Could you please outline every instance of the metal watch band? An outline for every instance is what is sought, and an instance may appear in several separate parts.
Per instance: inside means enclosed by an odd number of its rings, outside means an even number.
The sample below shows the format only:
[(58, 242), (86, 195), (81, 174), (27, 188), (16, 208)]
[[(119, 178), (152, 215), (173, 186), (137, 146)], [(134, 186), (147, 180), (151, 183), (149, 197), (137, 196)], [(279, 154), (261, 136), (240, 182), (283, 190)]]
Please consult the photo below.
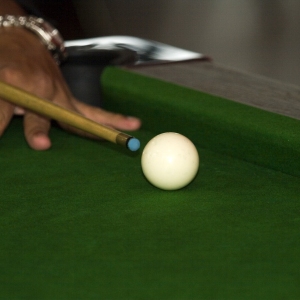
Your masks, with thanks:
[(0, 27), (21, 27), (25, 28), (34, 33), (39, 37), (41, 41), (47, 48), (52, 54), (56, 62), (59, 64), (64, 61), (67, 57), (67, 53), (64, 45), (64, 41), (57, 29), (53, 28), (50, 24), (43, 19), (38, 17), (32, 16), (21, 16), (5, 15), (0, 17)]

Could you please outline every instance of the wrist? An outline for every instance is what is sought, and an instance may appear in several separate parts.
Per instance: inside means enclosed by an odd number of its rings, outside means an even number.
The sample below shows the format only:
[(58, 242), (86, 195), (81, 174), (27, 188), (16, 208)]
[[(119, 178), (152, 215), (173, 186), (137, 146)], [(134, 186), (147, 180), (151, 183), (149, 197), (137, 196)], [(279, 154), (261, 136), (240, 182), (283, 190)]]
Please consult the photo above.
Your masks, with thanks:
[(25, 67), (30, 69), (37, 64), (41, 65), (45, 63), (50, 62), (55, 65), (56, 63), (51, 54), (43, 44), (42, 44), (37, 36), (29, 31), (23, 28), (13, 27), (5, 28), (0, 28), (0, 49), (1, 53), (0, 58), (0, 71), (3, 67), (12, 68), (15, 70), (21, 70)]
[(53, 27), (47, 22), (44, 19), (32, 16), (18, 16), (6, 15), (4, 16), (0, 16), (0, 28), (2, 27), (7, 28), (11, 27), (22, 28), (35, 34), (44, 45), (50, 52), (57, 63), (59, 64), (65, 60), (67, 56), (66, 49), (65, 51), (64, 43), (63, 39), (59, 33), (58, 30)]

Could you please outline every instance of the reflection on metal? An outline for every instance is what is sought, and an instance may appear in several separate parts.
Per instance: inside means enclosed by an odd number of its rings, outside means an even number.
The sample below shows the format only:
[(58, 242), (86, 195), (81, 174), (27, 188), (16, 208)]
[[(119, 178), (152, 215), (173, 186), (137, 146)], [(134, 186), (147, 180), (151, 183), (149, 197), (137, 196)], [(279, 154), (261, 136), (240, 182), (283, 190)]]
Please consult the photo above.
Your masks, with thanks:
[(134, 64), (138, 64), (182, 61), (194, 59), (201, 59), (205, 57), (201, 54), (197, 53), (175, 47), (154, 41), (128, 36), (110, 36), (108, 37), (103, 37), (84, 39), (80, 40), (66, 41), (65, 46), (74, 53), (74, 51), (82, 54), (83, 55), (89, 52), (102, 51), (119, 51), (123, 49), (131, 51), (137, 56)]

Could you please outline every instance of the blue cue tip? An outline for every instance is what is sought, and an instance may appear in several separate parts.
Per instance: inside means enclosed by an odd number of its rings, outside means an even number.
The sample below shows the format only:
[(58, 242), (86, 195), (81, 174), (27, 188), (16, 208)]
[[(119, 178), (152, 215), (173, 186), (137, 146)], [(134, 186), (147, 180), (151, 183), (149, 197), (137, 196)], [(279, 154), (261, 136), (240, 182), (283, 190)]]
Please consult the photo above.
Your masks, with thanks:
[(137, 151), (140, 147), (140, 141), (138, 139), (134, 138), (130, 138), (127, 143), (127, 148), (132, 151)]

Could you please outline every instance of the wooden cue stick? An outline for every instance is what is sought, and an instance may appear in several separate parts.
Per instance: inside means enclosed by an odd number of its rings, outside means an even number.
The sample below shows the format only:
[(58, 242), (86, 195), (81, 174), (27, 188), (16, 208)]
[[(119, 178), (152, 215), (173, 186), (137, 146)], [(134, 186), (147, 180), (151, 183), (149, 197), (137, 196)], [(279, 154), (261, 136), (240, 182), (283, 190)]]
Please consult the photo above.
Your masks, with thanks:
[(133, 139), (139, 143), (138, 140), (129, 135), (103, 125), (84, 117), (78, 113), (71, 111), (44, 99), (40, 98), (22, 90), (6, 83), (0, 81), (0, 98), (1, 98), (19, 106), (55, 120), (72, 126), (106, 140), (126, 147), (133, 151), (138, 149), (131, 149), (128, 145), (129, 140)]

